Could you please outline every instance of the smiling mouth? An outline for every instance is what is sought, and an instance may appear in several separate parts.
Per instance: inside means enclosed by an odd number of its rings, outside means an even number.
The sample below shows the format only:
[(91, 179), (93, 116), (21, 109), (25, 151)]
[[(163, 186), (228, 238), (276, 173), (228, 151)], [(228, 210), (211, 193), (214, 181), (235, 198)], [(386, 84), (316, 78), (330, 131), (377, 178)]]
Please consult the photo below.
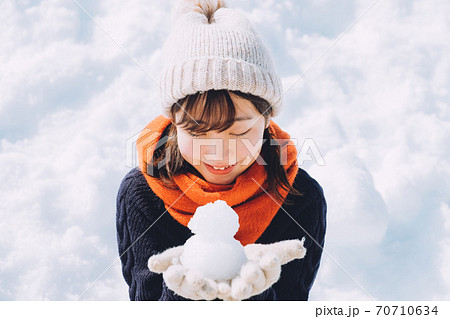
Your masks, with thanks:
[(220, 167), (209, 165), (215, 169), (219, 170), (223, 170), (228, 168), (232, 166), (233, 166), (235, 165), (224, 166)]
[(215, 166), (205, 163), (204, 163), (210, 172), (215, 173), (227, 173), (231, 171), (236, 165), (236, 164), (225, 166)]

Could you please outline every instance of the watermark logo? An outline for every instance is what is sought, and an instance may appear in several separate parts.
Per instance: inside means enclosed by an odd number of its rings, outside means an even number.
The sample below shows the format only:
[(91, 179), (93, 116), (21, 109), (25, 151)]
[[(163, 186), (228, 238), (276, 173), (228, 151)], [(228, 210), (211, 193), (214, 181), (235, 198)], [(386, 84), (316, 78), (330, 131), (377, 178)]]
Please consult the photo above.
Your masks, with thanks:
[(320, 151), (313, 138), (306, 138), (302, 146), (299, 151), (298, 156), (298, 160), (299, 166), (302, 166), (305, 161), (312, 161), (316, 163), (316, 165), (321, 166), (326, 166), (325, 161)]
[[(146, 171), (148, 175), (154, 176), (154, 166), (149, 164), (152, 162), (152, 154), (157, 150), (164, 147), (168, 140), (168, 136), (161, 137), (161, 133), (145, 128), (145, 129), (135, 134), (129, 138), (126, 142), (126, 166), (131, 168), (136, 167), (139, 163), (138, 153), (138, 149), (142, 148), (141, 156), (144, 156), (144, 161), (148, 163)], [(165, 156), (157, 165), (158, 170), (166, 164), (166, 160), (169, 156)], [(152, 145), (157, 144), (153, 147), (145, 147), (147, 146)], [(145, 154), (143, 154), (143, 150), (145, 150)]]
[(126, 166), (130, 168), (136, 167), (138, 164), (137, 150), (136, 145), (138, 138), (140, 135), (142, 131), (141, 131), (128, 138), (126, 141)]
[[(264, 143), (268, 143), (266, 139), (259, 139), (254, 145), (251, 140), (244, 138), (233, 138), (224, 140), (219, 138), (195, 138), (190, 141), (191, 152), (194, 166), (200, 165), (202, 159), (210, 163), (217, 162), (233, 164), (238, 161), (242, 161), (242, 165), (248, 165), (254, 161), (261, 165), (268, 165), (260, 155), (258, 151)], [(146, 150), (146, 154), (141, 154), (145, 157), (145, 162), (149, 164), (147, 168), (147, 173), (153, 176), (154, 169), (159, 169), (166, 165), (166, 159), (170, 157), (167, 150), (163, 159), (158, 163), (157, 167), (151, 166), (153, 152), (164, 147), (168, 140), (168, 136), (161, 137), (161, 133), (146, 128), (142, 131), (135, 134), (126, 140), (126, 166), (131, 168), (138, 165), (138, 153), (137, 149), (141, 147)], [(310, 161), (314, 162), (317, 166), (326, 166), (325, 161), (318, 147), (313, 138), (306, 138), (303, 142), (302, 146), (298, 148), (298, 141), (295, 137), (290, 139), (270, 139), (270, 145), (275, 145), (279, 148), (280, 164), (285, 166), (288, 161), (288, 147), (297, 147), (297, 153), (298, 165), (302, 166), (305, 162)], [(246, 156), (243, 160), (239, 158), (238, 150), (238, 143), (244, 146)], [(154, 148), (144, 146), (157, 143)], [(256, 159), (247, 154), (257, 154)], [(239, 149), (242, 153), (242, 146)], [(208, 149), (208, 152), (203, 150)]]

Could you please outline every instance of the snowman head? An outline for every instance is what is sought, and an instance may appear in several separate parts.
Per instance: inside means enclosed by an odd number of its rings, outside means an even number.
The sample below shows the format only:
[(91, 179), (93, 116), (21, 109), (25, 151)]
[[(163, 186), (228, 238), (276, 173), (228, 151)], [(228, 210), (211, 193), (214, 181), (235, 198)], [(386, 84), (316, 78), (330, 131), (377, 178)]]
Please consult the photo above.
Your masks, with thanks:
[(239, 228), (239, 218), (236, 212), (223, 200), (217, 200), (213, 203), (209, 203), (203, 206), (198, 207), (194, 215), (191, 219), (188, 224), (189, 229), (195, 234), (204, 236), (210, 238), (228, 238), (234, 236)]

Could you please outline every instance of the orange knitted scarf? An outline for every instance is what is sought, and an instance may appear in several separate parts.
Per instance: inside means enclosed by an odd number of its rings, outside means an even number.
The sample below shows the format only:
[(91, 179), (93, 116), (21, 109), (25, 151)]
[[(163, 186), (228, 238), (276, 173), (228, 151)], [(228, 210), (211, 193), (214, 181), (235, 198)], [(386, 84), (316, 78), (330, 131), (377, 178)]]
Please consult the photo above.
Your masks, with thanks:
[[(174, 176), (174, 181), (177, 188), (173, 189), (169, 187), (159, 179), (147, 174), (147, 164), (151, 161), (154, 149), (164, 130), (172, 121), (161, 115), (148, 124), (141, 133), (136, 143), (140, 169), (143, 173), (149, 186), (158, 197), (162, 199), (167, 210), (173, 218), (186, 227), (198, 207), (219, 199), (224, 200), (235, 210), (239, 217), (240, 228), (234, 237), (244, 245), (254, 243), (262, 234), (269, 225), (280, 208), (281, 204), (276, 201), (274, 194), (268, 195), (260, 186), (266, 190), (268, 185), (265, 167), (255, 161), (248, 169), (238, 176), (233, 184), (225, 185), (213, 184), (191, 173), (184, 173)], [(288, 181), (292, 186), (298, 170), (297, 161), (297, 151), (294, 143), (290, 142), (282, 146), (282, 151), (287, 152), (287, 162), (284, 166), (287, 172)], [(275, 138), (289, 140), (290, 136), (271, 120), (269, 127)], [(287, 195), (287, 191), (280, 187), (279, 191), (284, 200)]]

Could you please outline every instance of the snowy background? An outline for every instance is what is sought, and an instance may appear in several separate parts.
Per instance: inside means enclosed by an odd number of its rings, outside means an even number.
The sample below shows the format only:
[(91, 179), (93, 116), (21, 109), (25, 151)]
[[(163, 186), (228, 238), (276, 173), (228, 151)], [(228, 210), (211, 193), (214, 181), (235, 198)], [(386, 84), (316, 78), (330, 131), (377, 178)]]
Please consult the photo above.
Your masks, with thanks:
[[(314, 300), (390, 300), (450, 300), (450, 40), (450, 2), (445, 0), (381, 0), (371, 7), (373, 0), (235, 1), (228, 5), (244, 10), (272, 52), (285, 89), (284, 110), (275, 120), (300, 143), (312, 137), (326, 163), (323, 167), (308, 159), (301, 166), (322, 184), (328, 203), (328, 230), (322, 266), (310, 296)], [(161, 45), (170, 29), (168, 16), (173, 1), (121, 0), (98, 1), (78, 0), (101, 28), (72, 0), (1, 0), (0, 5), (0, 197), (0, 300), (76, 300), (82, 295), (82, 300), (128, 300), (127, 287), (121, 275), (116, 244), (115, 223), (115, 199), (120, 181), (130, 169), (127, 144), (159, 111), (159, 92), (154, 80), (158, 78)], [(339, 38), (357, 20), (351, 29)]]

